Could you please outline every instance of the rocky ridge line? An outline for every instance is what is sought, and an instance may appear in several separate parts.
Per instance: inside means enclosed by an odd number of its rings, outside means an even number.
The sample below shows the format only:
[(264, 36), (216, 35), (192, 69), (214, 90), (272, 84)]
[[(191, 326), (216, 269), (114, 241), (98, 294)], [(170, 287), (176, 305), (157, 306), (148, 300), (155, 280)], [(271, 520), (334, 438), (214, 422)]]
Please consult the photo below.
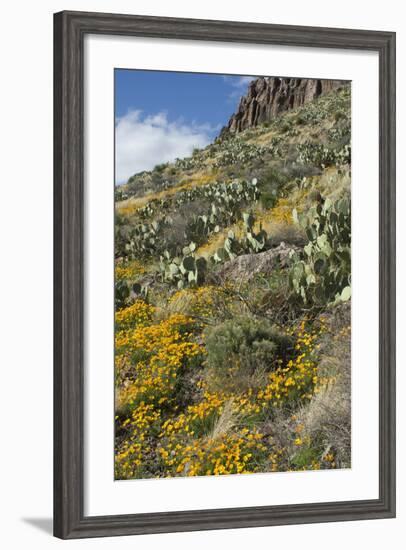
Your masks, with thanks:
[(246, 129), (269, 121), (282, 112), (299, 107), (312, 100), (335, 89), (348, 85), (348, 81), (338, 80), (305, 79), (295, 78), (261, 77), (252, 81), (248, 86), (248, 91), (240, 100), (236, 113), (232, 115), (227, 125), (222, 130), (220, 136), (224, 137), (230, 133), (238, 133)]

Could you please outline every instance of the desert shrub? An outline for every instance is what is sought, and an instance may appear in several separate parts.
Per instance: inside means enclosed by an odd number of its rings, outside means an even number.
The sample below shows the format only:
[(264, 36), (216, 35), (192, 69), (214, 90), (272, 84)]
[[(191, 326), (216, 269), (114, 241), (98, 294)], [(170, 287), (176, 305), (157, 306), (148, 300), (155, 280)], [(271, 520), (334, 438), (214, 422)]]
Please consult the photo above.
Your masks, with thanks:
[(336, 111), (338, 112), (334, 113), (334, 118), (335, 122), (337, 122), (345, 118), (346, 118), (346, 114), (341, 111)]
[(257, 275), (245, 284), (239, 284), (236, 292), (247, 311), (253, 314), (266, 317), (276, 326), (285, 326), (295, 321), (300, 314), (303, 305), (291, 294), (288, 277), (288, 269), (276, 265), (269, 276)]
[(308, 177), (320, 175), (322, 172), (321, 168), (315, 165), (311, 164), (305, 164), (298, 162), (297, 155), (295, 157), (287, 160), (282, 170), (283, 175), (284, 174), (291, 180), (298, 178)]
[(267, 168), (259, 172), (258, 171), (259, 187), (261, 193), (260, 198), (261, 205), (265, 208), (272, 208), (275, 204), (280, 194), (280, 190), (285, 185), (288, 180), (287, 176), (273, 167), (267, 167)]
[(153, 171), (160, 173), (160, 172), (164, 171), (164, 170), (168, 165), (168, 163), (160, 163), (162, 164), (158, 164), (154, 167)]
[(287, 118), (283, 120), (282, 120), (280, 124), (279, 128), (282, 133), (287, 133), (292, 130), (293, 124), (292, 120)]
[(119, 202), (120, 201), (125, 200), (129, 197), (128, 193), (125, 188), (124, 188), (121, 186), (116, 186), (114, 196), (115, 194), (115, 202)]
[(279, 364), (277, 360), (282, 360), (291, 352), (292, 340), (277, 329), (264, 319), (259, 320), (253, 317), (245, 316), (239, 316), (232, 320), (228, 320), (206, 331), (205, 339), (207, 355), (207, 363), (212, 372), (214, 382), (220, 384), (224, 388), (229, 387), (237, 390), (240, 385), (242, 390), (246, 386), (254, 385), (268, 372), (277, 368)]
[(296, 123), (299, 125), (304, 125), (308, 123), (309, 121), (309, 117), (304, 113), (297, 115), (296, 119)]
[(200, 236), (191, 230), (194, 221), (199, 214), (206, 211), (211, 207), (210, 202), (206, 199), (201, 198), (193, 201), (182, 204), (171, 213), (169, 228), (163, 233), (160, 242), (160, 246), (157, 247), (157, 252), (162, 253), (166, 250), (170, 251), (173, 255), (181, 254), (182, 248), (188, 243), (192, 241), (197, 243)]
[(135, 174), (129, 178), (126, 185), (124, 186), (126, 191), (130, 196), (134, 196), (142, 194), (144, 191), (144, 186), (146, 182), (150, 181), (151, 177), (151, 174), (145, 171)]

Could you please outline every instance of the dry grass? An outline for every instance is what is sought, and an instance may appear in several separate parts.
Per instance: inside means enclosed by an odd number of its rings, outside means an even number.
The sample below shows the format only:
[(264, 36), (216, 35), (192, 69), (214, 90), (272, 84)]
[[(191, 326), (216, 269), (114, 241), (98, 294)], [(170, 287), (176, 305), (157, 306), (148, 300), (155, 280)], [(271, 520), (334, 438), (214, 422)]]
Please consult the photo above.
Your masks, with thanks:
[(322, 388), (320, 392), (314, 396), (310, 403), (299, 411), (298, 418), (298, 422), (304, 426), (303, 434), (310, 437), (313, 440), (320, 441), (324, 448), (323, 456), (332, 451), (333, 451), (337, 468), (343, 468), (350, 467), (351, 461), (351, 412), (350, 389), (350, 380), (346, 377), (340, 377), (335, 383), (329, 384)]
[(200, 171), (192, 175), (180, 178), (179, 184), (162, 191), (150, 193), (140, 197), (131, 197), (125, 200), (116, 203), (116, 212), (122, 215), (130, 215), (135, 213), (139, 209), (143, 207), (151, 201), (157, 199), (162, 199), (171, 197), (181, 191), (182, 191), (207, 184), (216, 180), (216, 174), (213, 172), (207, 173)]
[(196, 254), (197, 257), (203, 257), (208, 259), (213, 256), (217, 249), (223, 247), (225, 241), (229, 232), (229, 231), (233, 231), (237, 239), (242, 237), (244, 235), (244, 231), (243, 222), (242, 221), (231, 225), (223, 229), (217, 233), (213, 233), (206, 242), (197, 249)]
[(208, 437), (213, 440), (220, 438), (224, 435), (229, 434), (238, 423), (239, 419), (238, 413), (237, 415), (234, 410), (233, 401), (229, 399), (225, 404), (222, 412), (218, 418), (211, 432)]
[(310, 436), (312, 440), (318, 440), (325, 447), (325, 454), (333, 450), (337, 468), (350, 467), (351, 461), (351, 346), (350, 319), (350, 303), (337, 308), (328, 320), (329, 325), (334, 326), (334, 336), (328, 335), (324, 340), (321, 351), (321, 356), (318, 368), (318, 377), (331, 381), (321, 386), (320, 390), (307, 405), (300, 409), (298, 415), (298, 422), (302, 423), (304, 427), (303, 433)]

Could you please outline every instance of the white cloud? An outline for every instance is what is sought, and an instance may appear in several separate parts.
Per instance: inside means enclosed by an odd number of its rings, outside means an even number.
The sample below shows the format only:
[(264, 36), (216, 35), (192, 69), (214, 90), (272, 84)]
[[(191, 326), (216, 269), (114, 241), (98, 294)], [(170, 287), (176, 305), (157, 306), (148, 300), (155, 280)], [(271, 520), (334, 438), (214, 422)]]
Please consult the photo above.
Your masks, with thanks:
[(116, 183), (124, 183), (129, 177), (138, 172), (151, 169), (157, 164), (188, 156), (192, 153), (194, 147), (205, 147), (211, 140), (210, 134), (218, 129), (207, 124), (199, 125), (193, 123), (188, 125), (179, 120), (172, 122), (168, 121), (166, 113), (162, 112), (143, 117), (141, 111), (135, 110), (129, 112), (124, 116), (117, 119), (116, 124)]
[(248, 88), (249, 83), (253, 81), (257, 77), (253, 76), (232, 76), (226, 75), (222, 77), (226, 83), (230, 85), (233, 89), (228, 95), (228, 101), (233, 103), (241, 98), (241, 96), (245, 94)]
[(248, 84), (257, 77), (251, 76), (242, 76), (238, 77), (228, 76), (228, 75), (223, 77), (226, 83), (230, 84), (232, 87), (240, 89), (243, 88), (247, 88)]

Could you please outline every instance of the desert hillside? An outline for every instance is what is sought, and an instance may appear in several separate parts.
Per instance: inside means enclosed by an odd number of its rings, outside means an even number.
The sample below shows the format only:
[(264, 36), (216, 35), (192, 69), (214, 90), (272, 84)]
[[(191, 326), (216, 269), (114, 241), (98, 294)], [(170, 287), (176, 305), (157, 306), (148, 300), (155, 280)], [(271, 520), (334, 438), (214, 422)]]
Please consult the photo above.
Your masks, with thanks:
[(311, 86), (304, 83), (259, 79), (250, 84), (235, 113), (216, 140), (204, 149), (195, 149), (192, 156), (156, 166), (153, 170), (135, 174), (123, 185), (116, 188), (115, 281), (116, 313), (116, 475), (118, 479), (337, 468), (350, 467), (350, 366), (351, 224), (350, 214), (351, 140), (350, 87), (343, 82)]

